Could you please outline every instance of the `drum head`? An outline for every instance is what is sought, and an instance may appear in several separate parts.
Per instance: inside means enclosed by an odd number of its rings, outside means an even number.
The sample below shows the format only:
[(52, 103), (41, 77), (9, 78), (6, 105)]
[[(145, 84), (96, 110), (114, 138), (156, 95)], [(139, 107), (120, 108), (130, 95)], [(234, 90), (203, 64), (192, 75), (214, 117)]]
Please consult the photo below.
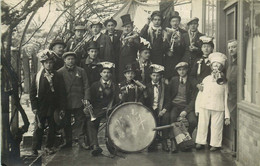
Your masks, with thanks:
[(146, 107), (138, 103), (129, 102), (121, 105), (115, 108), (115, 109), (109, 117), (107, 124), (108, 137), (111, 141), (114, 146), (118, 149), (125, 152), (137, 152), (142, 150), (146, 148), (151, 144), (155, 137), (156, 132), (152, 129), (156, 127), (156, 122), (154, 117), (150, 110)]

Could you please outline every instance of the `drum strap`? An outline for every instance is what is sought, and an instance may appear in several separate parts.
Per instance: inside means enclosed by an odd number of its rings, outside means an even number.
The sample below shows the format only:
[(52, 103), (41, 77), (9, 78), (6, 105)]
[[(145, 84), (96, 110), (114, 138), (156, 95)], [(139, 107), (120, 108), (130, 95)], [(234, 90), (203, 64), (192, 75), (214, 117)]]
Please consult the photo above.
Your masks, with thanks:
[(138, 88), (136, 84), (135, 87), (135, 102), (138, 102)]
[(160, 112), (163, 108), (164, 99), (164, 95), (165, 91), (164, 93), (165, 89), (164, 81), (162, 78), (161, 83), (162, 84), (161, 87), (160, 94), (159, 98), (160, 96), (159, 101), (159, 110)]

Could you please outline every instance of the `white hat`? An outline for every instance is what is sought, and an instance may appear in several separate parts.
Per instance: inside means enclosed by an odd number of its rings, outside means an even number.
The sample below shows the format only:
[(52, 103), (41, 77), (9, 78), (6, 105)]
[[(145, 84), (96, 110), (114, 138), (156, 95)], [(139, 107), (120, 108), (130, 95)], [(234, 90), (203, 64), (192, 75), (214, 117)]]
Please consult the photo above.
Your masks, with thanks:
[(224, 67), (227, 59), (227, 56), (222, 53), (218, 52), (213, 52), (215, 53), (211, 53), (208, 58), (210, 62), (210, 63), (217, 62), (223, 65)]
[(111, 62), (106, 61), (104, 62), (99, 62), (98, 65), (102, 65), (101, 71), (104, 69), (110, 69), (110, 70), (114, 68), (115, 68), (115, 64)]
[(152, 64), (151, 66), (150, 64), (151, 72), (152, 73), (160, 73), (164, 72), (165, 68), (164, 70), (164, 66), (156, 64)]

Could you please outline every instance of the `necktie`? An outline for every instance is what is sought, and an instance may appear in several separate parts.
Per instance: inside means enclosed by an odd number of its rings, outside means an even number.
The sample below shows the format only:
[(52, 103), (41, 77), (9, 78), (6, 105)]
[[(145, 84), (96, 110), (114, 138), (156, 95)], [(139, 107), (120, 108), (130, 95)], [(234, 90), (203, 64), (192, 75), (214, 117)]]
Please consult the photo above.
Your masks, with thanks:
[(183, 84), (184, 84), (183, 78), (181, 76), (180, 83)]

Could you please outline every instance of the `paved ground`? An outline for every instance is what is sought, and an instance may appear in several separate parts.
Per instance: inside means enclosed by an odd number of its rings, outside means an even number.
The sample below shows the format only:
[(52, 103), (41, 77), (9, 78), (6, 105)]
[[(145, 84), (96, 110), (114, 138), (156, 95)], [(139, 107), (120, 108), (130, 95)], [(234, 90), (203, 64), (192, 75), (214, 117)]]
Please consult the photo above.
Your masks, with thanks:
[(56, 153), (53, 158), (47, 165), (48, 166), (109, 166), (174, 166), (172, 165), (179, 166), (236, 166), (235, 162), (231, 155), (224, 150), (216, 152), (211, 152), (207, 150), (196, 151), (195, 149), (191, 152), (181, 152), (174, 154), (163, 152), (159, 150), (156, 152), (148, 152), (146, 151), (134, 154), (119, 154), (123, 157), (116, 157), (112, 158), (106, 157), (110, 154), (103, 145), (102, 148), (104, 149), (103, 156), (93, 157), (90, 155), (90, 151), (83, 150), (76, 147), (71, 148), (73, 149), (67, 149)]

